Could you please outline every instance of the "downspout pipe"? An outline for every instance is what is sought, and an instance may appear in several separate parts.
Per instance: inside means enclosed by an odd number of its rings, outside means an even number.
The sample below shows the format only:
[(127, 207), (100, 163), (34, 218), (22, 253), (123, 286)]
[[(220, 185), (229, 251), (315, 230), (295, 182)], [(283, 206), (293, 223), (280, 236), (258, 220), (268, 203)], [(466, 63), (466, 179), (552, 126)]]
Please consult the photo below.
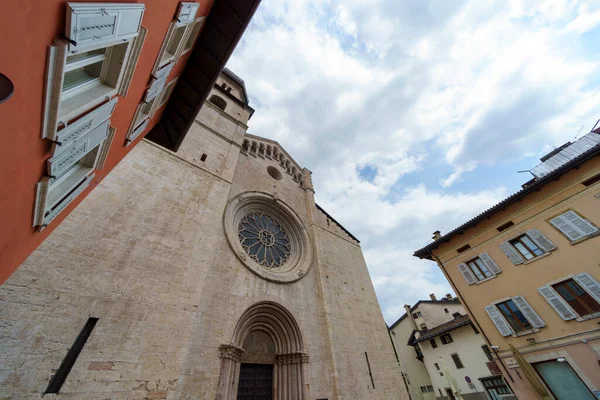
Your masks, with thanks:
[[(484, 336), (486, 342), (491, 346), (491, 342), (478, 322), (466, 302), (460, 302), (467, 310), (474, 322), (479, 326), (481, 334)], [(492, 350), (496, 356), (496, 357), (506, 372), (510, 379), (513, 383), (515, 382), (507, 367), (499, 356), (496, 350), (492, 348)], [(445, 275), (448, 280), (458, 296), (462, 299), (463, 298), (450, 276), (446, 272)], [(445, 271), (444, 266), (440, 259), (429, 249), (429, 253), (431, 257), (435, 260), (443, 271)]]

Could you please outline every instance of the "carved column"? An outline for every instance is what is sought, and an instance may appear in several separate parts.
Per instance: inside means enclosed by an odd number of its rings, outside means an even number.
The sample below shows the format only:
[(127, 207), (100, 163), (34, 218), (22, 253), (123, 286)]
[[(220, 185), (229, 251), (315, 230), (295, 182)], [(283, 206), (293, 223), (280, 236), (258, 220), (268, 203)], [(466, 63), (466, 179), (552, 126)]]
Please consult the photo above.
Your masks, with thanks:
[(224, 344), (219, 347), (221, 362), (221, 369), (219, 378), (219, 382), (216, 399), (219, 400), (235, 400), (237, 393), (237, 388), (239, 376), (239, 371), (240, 363), (244, 350), (232, 344)]
[(299, 400), (308, 399), (309, 394), (308, 389), (304, 384), (307, 371), (306, 365), (308, 362), (308, 354), (301, 352), (293, 352), (295, 353), (279, 354), (276, 357), (276, 377), (278, 385), (278, 389), (276, 392), (276, 400)]

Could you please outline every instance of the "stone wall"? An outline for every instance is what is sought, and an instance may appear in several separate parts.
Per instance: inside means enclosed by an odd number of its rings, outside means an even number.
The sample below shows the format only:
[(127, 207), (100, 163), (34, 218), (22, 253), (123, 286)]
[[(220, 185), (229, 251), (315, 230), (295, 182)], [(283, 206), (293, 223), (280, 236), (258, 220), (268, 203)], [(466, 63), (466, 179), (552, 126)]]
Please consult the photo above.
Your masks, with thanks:
[[(309, 398), (384, 399), (407, 399), (386, 329), (359, 245), (315, 208), (313, 194), (283, 170), (281, 181), (267, 174), (267, 166), (279, 167), (276, 159), (241, 153), (242, 127), (213, 108), (204, 107), (202, 123), (194, 126), (177, 155), (143, 140), (26, 261), (0, 290), (0, 398), (38, 398), (89, 317), (100, 318), (57, 398), (64, 399), (215, 399), (221, 372), (220, 346), (231, 343), (239, 319), (249, 307), (264, 300), (280, 304), (292, 315), (302, 335), (304, 350), (310, 359), (305, 366), (305, 391)], [(285, 284), (267, 281), (250, 270), (232, 250), (224, 230), (224, 211), (229, 201), (250, 190), (271, 194), (274, 200), (291, 207), (308, 234), (312, 257), (311, 266), (299, 280)], [(210, 162), (199, 162), (197, 155), (204, 152)], [(368, 356), (375, 387), (371, 383), (365, 352)]]

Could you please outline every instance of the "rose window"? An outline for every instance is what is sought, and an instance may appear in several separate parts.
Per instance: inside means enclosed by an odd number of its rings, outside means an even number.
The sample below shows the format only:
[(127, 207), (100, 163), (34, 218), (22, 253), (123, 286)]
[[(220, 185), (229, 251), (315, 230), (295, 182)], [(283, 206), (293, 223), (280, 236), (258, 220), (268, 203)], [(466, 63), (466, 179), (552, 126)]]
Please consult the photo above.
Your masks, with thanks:
[(248, 255), (260, 265), (270, 268), (280, 267), (288, 260), (291, 251), (290, 241), (287, 234), (281, 225), (268, 215), (254, 212), (244, 216), (239, 223), (238, 234), (239, 239), (242, 246)]

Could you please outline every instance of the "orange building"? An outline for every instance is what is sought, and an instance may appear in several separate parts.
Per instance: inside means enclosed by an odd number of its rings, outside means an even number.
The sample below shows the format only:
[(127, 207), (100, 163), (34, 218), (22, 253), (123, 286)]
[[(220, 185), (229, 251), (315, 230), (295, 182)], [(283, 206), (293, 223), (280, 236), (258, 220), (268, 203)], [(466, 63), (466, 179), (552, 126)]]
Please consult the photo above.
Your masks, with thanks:
[(95, 3), (83, 2), (68, 3), (62, 0), (28, 1), (9, 0), (3, 4), (0, 23), (4, 46), (0, 69), (0, 120), (2, 121), (3, 143), (0, 149), (3, 166), (0, 175), (3, 193), (0, 202), (0, 285), (144, 136), (173, 151), (177, 150), (258, 6), (261, 0), (209, 0), (198, 2), (180, 2), (176, 0)]
[(600, 209), (600, 128), (574, 142), (565, 144), (542, 157), (540, 164), (531, 170), (534, 178), (523, 185), (523, 189), (445, 235), (434, 233), (434, 242), (415, 252), (415, 256), (436, 261), (495, 354), (490, 370), (501, 372), (519, 399), (592, 400), (600, 396)]

